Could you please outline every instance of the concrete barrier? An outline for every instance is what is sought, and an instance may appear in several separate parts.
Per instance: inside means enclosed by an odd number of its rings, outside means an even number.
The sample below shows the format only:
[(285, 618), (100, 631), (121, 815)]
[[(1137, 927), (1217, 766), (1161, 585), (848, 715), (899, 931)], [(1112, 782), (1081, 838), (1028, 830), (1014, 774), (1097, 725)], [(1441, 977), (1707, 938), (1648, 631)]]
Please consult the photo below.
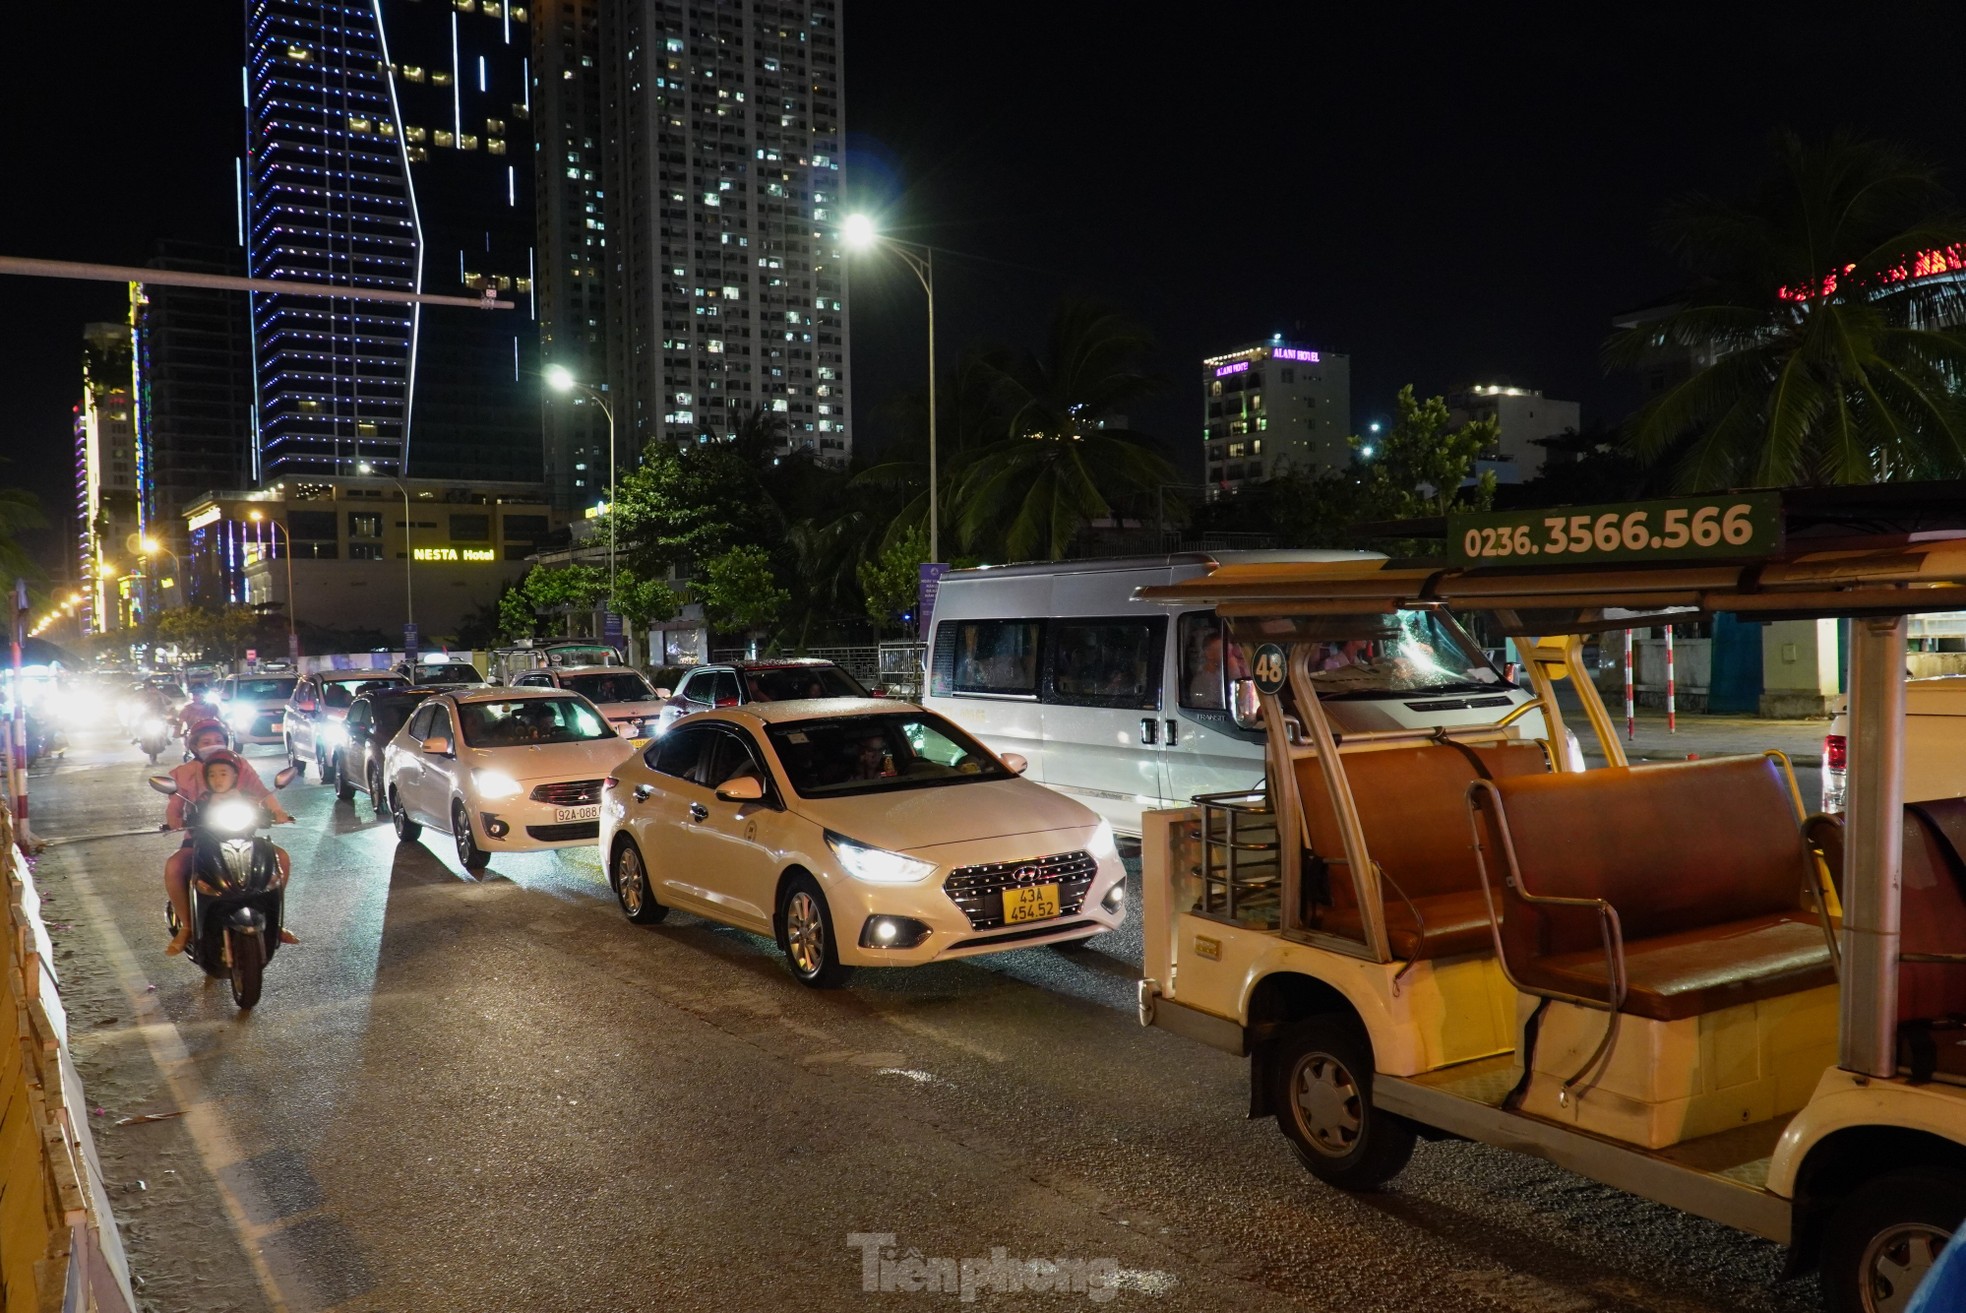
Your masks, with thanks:
[(0, 813), (0, 877), (4, 877), (6, 947), (0, 966), (0, 1004), (15, 1039), (0, 1055), (0, 1308), (41, 1313), (132, 1313), (136, 1307), (125, 1257), (106, 1192), (88, 1121), (88, 1106), (68, 1049), (67, 1023), (35, 883), (8, 816)]

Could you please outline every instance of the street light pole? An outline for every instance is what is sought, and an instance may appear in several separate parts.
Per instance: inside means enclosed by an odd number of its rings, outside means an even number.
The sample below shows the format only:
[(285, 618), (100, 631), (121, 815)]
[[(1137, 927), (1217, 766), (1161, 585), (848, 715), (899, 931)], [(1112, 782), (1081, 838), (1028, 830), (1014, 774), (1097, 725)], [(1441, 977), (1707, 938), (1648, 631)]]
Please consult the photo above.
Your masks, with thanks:
[(413, 580), (412, 567), (414, 558), (412, 540), (413, 528), (410, 499), (408, 489), (400, 480), (392, 476), (378, 476), (373, 466), (366, 461), (357, 464), (357, 474), (374, 477), (381, 477), (394, 484), (402, 494), (405, 508), (405, 575), (406, 597), (406, 626), (414, 625), (413, 604)]
[(550, 366), (546, 376), (550, 387), (559, 392), (578, 391), (598, 405), (607, 419), (609, 435), (609, 473), (607, 511), (608, 521), (608, 554), (609, 608), (613, 606), (616, 569), (616, 477), (618, 466), (616, 451), (616, 429), (615, 418), (605, 396), (599, 389), (579, 381), (563, 366)]
[(855, 215), (848, 218), (841, 231), (849, 246), (865, 248), (878, 244), (889, 248), (913, 271), (924, 288), (927, 303), (928, 390), (929, 410), (929, 557), (931, 562), (941, 562), (939, 547), (939, 487), (935, 344), (935, 310), (933, 276), (933, 248), (924, 244), (912, 243), (880, 234), (865, 216)]
[[(161, 553), (170, 556), (174, 564), (174, 580), (181, 590), (184, 586), (184, 578), (181, 559), (177, 553), (163, 546), (154, 539), (145, 539), (141, 541), (142, 555), (148, 558)], [(151, 600), (154, 605), (155, 599), (153, 588)]]
[(278, 521), (266, 518), (261, 511), (253, 510), (249, 518), (256, 522), (265, 522), (274, 532), (274, 544), (278, 547), (279, 533), (285, 531), (287, 535), (286, 570), (288, 587), (287, 612), (289, 623), (289, 657), (297, 658), (299, 654), (298, 647), (296, 617), (296, 603), (292, 572), (292, 557), (293, 541), (290, 532)]

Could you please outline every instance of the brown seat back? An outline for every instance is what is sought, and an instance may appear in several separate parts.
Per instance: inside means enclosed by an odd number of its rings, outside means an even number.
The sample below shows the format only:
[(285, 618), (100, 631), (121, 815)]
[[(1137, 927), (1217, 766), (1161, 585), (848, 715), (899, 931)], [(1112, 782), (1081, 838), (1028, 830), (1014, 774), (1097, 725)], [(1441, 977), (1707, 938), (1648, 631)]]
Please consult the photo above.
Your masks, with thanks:
[[(1966, 798), (1907, 803), (1903, 836), (1900, 951), (1907, 953), (1966, 953)], [(1936, 1019), (1966, 1012), (1966, 964), (1905, 963), (1899, 968), (1899, 1020)]]
[[(1780, 765), (1770, 757), (1752, 756), (1505, 779), (1497, 782), (1523, 885), (1534, 896), (1602, 899), (1616, 909), (1626, 942), (1800, 909), (1805, 852), (1792, 796)], [(1475, 795), (1476, 832), (1488, 857), (1492, 888), (1501, 901), (1502, 948), (1511, 963), (1596, 948), (1602, 944), (1599, 917), (1588, 909), (1539, 906), (1526, 902), (1501, 879), (1507, 868), (1492, 803), (1484, 791)]]
[[(1527, 743), (1482, 748), (1434, 743), (1420, 746), (1346, 753), (1342, 760), (1371, 857), (1409, 899), (1479, 889), (1479, 879), (1467, 834), (1465, 797), (1468, 785), (1485, 771), (1489, 778), (1502, 779), (1547, 772), (1547, 756), (1539, 744)], [(1296, 764), (1307, 846), (1318, 856), (1335, 863), (1346, 856), (1341, 832), (1320, 761), (1301, 757)], [(1356, 906), (1355, 887), (1341, 866), (1330, 883), (1331, 904), (1343, 907)], [(1387, 901), (1398, 899), (1400, 893), (1389, 887), (1381, 891)]]

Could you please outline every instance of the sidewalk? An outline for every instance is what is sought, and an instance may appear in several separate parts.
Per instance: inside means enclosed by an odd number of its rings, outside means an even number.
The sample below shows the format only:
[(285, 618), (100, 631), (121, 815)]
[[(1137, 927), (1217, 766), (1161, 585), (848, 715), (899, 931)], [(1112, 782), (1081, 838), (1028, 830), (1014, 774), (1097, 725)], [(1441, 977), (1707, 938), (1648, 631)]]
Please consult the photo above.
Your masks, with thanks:
[[(1682, 760), (1693, 754), (1702, 757), (1756, 753), (1770, 749), (1783, 750), (1795, 767), (1821, 767), (1822, 742), (1830, 722), (1825, 718), (1803, 719), (1765, 719), (1743, 716), (1678, 715), (1676, 733), (1668, 734), (1664, 712), (1640, 707), (1637, 717), (1635, 738), (1625, 742), (1626, 754), (1632, 762)], [(1603, 755), (1580, 710), (1573, 716), (1566, 707), (1566, 721), (1579, 736), (1586, 759), (1603, 760)], [(1623, 708), (1613, 708), (1613, 718), (1623, 739)]]

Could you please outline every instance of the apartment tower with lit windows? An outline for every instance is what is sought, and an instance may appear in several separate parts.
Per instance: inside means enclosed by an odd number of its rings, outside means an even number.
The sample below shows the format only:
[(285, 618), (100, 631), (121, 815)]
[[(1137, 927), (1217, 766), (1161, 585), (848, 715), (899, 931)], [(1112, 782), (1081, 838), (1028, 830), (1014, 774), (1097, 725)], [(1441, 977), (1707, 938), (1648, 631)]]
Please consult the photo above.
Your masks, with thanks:
[[(842, 60), (839, 0), (713, 2), (709, 0), (599, 0), (598, 68), (606, 130), (601, 136), (605, 210), (574, 215), (545, 238), (557, 271), (598, 265), (608, 286), (607, 373), (623, 462), (651, 439), (689, 442), (727, 437), (760, 410), (780, 421), (786, 445), (842, 464), (851, 456), (847, 280), (838, 234), (843, 178)], [(585, 131), (542, 144), (541, 160), (585, 183), (592, 150)]]
[(494, 291), (517, 308), (497, 311), (255, 292), (252, 298), (254, 477), (263, 484), (289, 477), (356, 473), (364, 463), (379, 472), (423, 477), (537, 481), (541, 477), (539, 339), (532, 288), (535, 225), (529, 7), (495, 0), (247, 0), (245, 87), (248, 141), (241, 167), (241, 235), (251, 276), (262, 279), (344, 282), (381, 289), (468, 296)]

